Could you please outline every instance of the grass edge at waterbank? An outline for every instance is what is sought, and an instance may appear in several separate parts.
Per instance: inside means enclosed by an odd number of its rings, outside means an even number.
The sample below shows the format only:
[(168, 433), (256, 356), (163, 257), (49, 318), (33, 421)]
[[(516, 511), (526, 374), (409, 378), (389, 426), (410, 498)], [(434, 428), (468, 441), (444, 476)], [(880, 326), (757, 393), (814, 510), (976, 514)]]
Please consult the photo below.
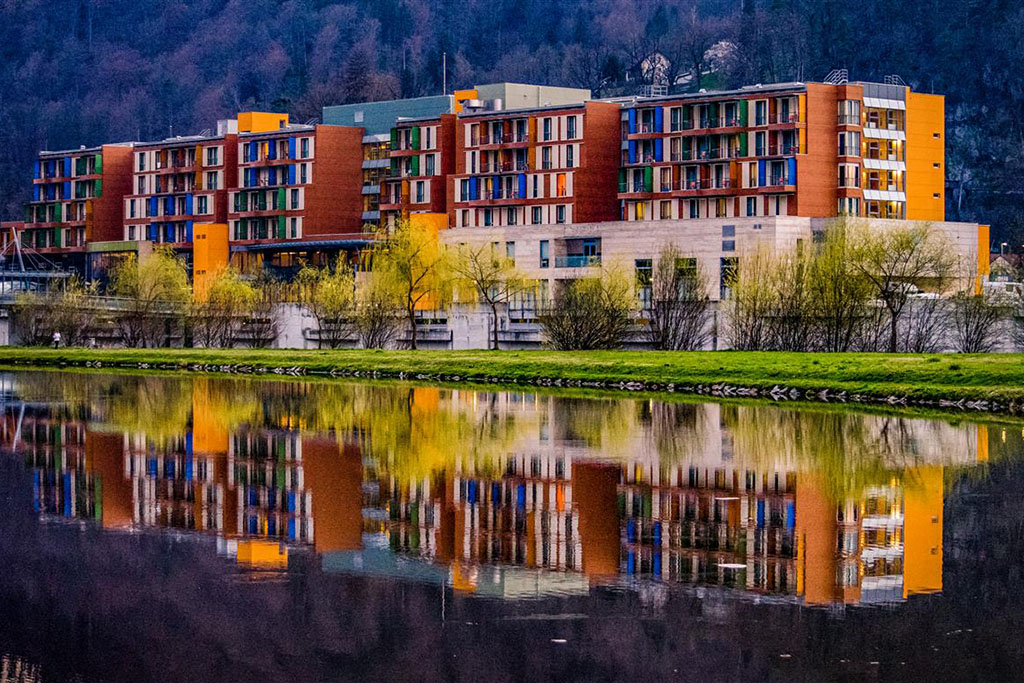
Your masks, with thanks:
[(498, 385), (570, 387), (629, 392), (662, 392), (723, 397), (759, 398), (775, 401), (814, 401), (915, 406), (955, 411), (1024, 414), (1024, 354), (949, 355), (945, 354), (836, 354), (764, 352), (685, 352), (427, 351), (215, 349), (103, 349), (6, 347), (0, 350), (0, 366), (119, 368), (168, 371), (354, 377)]

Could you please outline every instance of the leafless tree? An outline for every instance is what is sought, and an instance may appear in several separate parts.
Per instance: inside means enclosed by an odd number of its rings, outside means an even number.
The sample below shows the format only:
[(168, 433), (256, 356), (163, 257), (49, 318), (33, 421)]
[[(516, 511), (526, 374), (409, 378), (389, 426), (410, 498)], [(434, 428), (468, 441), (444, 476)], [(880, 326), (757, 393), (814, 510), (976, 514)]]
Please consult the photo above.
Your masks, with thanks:
[(654, 266), (650, 281), (649, 338), (655, 348), (667, 350), (699, 350), (705, 347), (710, 336), (709, 322), (710, 314), (709, 278), (697, 259), (684, 257), (681, 251), (673, 244), (662, 249)]

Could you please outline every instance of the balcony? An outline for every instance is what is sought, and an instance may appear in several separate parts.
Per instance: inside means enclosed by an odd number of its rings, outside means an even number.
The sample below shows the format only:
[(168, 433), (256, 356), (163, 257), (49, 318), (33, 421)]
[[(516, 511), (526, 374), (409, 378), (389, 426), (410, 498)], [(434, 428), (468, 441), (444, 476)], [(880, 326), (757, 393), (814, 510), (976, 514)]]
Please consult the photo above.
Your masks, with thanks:
[(769, 125), (799, 123), (799, 113), (777, 113), (769, 115), (768, 120)]
[(859, 115), (849, 114), (839, 114), (838, 117), (838, 124), (841, 125), (855, 125), (853, 126), (861, 125), (861, 120)]
[[(511, 133), (498, 133), (491, 135), (480, 135), (478, 143), (479, 146), (506, 144), (519, 144), (529, 142), (527, 133), (509, 132)], [(475, 146), (472, 139), (471, 140), (471, 146)]]
[(840, 145), (838, 149), (838, 156), (845, 156), (856, 157), (860, 156), (860, 150), (859, 146), (855, 145)]
[(762, 187), (783, 187), (792, 184), (791, 180), (786, 174), (780, 174), (778, 175), (771, 175), (766, 178), (766, 184)]
[(774, 145), (769, 145), (768, 150), (768, 156), (779, 156), (800, 154), (800, 150), (798, 145), (790, 144), (776, 144)]
[(555, 257), (555, 268), (570, 268), (593, 267), (601, 264), (601, 254), (596, 254), (592, 255), (577, 254), (573, 255), (568, 255), (559, 257)]

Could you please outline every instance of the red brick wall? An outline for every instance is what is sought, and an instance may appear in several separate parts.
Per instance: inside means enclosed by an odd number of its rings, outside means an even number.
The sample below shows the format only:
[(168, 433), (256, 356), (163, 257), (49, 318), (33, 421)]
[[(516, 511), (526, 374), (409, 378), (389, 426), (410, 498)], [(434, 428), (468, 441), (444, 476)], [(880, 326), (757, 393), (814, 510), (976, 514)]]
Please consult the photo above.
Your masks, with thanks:
[(362, 138), (364, 134), (363, 128), (317, 125), (315, 136), (314, 160), (312, 164), (312, 183), (305, 186), (305, 211), (296, 215), (303, 215), (303, 236), (308, 237), (332, 234), (362, 232)]
[(102, 196), (93, 200), (91, 230), (87, 223), (87, 239), (92, 242), (123, 240), (123, 216), (124, 198), (132, 192), (132, 180), (133, 148), (128, 146), (103, 145), (102, 150)]
[(789, 209), (790, 214), (808, 217), (824, 217), (837, 215), (837, 188), (838, 184), (837, 157), (838, 141), (837, 112), (838, 86), (811, 83), (807, 85), (806, 103), (806, 154), (797, 158), (797, 191)]
[(583, 143), (580, 155), (580, 167), (575, 173), (573, 222), (613, 221), (618, 219), (620, 213), (617, 195), (618, 172), (620, 161), (621, 135), (620, 131), (621, 111), (619, 104), (600, 102), (587, 102), (585, 110), (583, 125)]

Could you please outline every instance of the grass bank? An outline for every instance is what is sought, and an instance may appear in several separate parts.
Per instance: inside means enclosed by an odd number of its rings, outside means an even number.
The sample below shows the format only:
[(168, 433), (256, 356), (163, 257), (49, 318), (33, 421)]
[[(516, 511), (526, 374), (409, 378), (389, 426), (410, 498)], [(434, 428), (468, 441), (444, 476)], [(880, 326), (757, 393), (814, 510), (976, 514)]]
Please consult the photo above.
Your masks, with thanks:
[(266, 372), (410, 379), (433, 381), (520, 385), (549, 385), (632, 391), (666, 391), (697, 394), (772, 398), (778, 400), (818, 400), (898, 404), (1016, 413), (1024, 411), (1024, 355), (995, 354), (965, 355), (812, 354), (763, 352), (651, 352), (459, 351), (291, 350), (121, 349), (103, 350), (4, 347), (0, 352), (0, 367), (73, 366), (216, 372)]

